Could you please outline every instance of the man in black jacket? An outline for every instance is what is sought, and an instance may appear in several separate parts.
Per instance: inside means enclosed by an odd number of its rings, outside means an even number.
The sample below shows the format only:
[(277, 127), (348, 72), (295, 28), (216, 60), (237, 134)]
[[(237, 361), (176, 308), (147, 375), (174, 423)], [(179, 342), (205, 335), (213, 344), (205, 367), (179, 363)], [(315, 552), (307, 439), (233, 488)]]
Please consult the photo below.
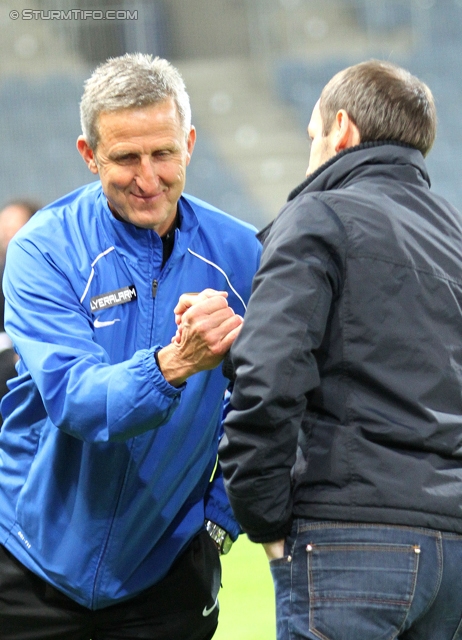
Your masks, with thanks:
[(435, 138), (436, 114), (430, 89), (406, 71), (386, 62), (369, 61), (341, 71), (325, 86), (307, 129), (312, 142), (307, 180), (295, 190), (271, 227), (263, 232), (264, 250), (242, 331), (231, 352), (237, 375), (220, 455), (228, 493), (237, 518), (251, 540), (263, 543), (270, 561), (276, 591), (278, 639), (370, 640), (374, 639), (439, 640), (462, 638), (462, 590), (458, 588), (462, 569), (462, 216), (442, 198), (432, 194), (424, 159)]

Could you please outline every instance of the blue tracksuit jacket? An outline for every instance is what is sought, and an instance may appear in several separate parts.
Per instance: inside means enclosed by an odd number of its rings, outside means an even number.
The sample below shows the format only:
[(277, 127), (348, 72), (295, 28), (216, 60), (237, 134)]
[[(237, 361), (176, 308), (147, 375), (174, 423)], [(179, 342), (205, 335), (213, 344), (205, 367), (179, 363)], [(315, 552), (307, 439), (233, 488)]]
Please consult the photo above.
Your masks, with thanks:
[(192, 197), (184, 196), (179, 201), (180, 222), (172, 255), (162, 269), (162, 241), (157, 234), (114, 219), (98, 181), (71, 193), (38, 213), (10, 243), (4, 281), (6, 301), (6, 327), (20, 357), (18, 373), (1, 405), (5, 420), (0, 435), (0, 542), (31, 570), (82, 605), (96, 610), (132, 596), (163, 578), (182, 549), (203, 526), (204, 516), (218, 523), (236, 537), (239, 532), (223, 490), (220, 474), (210, 483), (216, 459), (226, 381), (219, 368), (194, 375), (179, 389), (168, 384), (157, 367), (152, 353), (169, 342), (176, 330), (173, 309), (181, 293), (211, 288), (229, 291), (228, 304), (242, 316), (261, 253), (253, 228)]

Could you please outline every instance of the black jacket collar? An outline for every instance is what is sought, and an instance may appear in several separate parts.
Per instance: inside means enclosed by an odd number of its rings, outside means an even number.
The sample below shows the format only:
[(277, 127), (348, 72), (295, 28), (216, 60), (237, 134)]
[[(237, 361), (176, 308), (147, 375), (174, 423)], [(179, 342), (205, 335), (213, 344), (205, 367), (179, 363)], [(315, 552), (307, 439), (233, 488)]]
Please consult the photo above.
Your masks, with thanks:
[[(357, 171), (364, 171), (367, 165), (375, 169), (380, 164), (384, 170), (386, 165), (395, 166), (400, 164), (411, 166), (412, 175), (415, 179), (425, 181), (430, 187), (430, 179), (428, 175), (423, 156), (420, 151), (409, 145), (396, 141), (374, 141), (364, 143), (344, 150), (332, 157), (292, 191), (288, 197), (288, 203), (303, 193), (309, 193), (317, 191), (326, 191), (344, 186), (356, 175)], [(272, 221), (256, 235), (263, 243), (272, 227)]]

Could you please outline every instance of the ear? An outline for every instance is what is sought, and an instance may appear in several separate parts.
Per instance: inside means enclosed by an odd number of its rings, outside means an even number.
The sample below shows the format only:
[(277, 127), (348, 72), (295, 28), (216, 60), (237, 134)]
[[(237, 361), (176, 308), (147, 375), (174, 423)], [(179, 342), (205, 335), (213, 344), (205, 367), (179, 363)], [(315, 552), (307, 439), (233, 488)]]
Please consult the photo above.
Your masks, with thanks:
[(94, 174), (98, 174), (98, 169), (94, 152), (93, 151), (88, 144), (86, 140), (82, 135), (78, 137), (76, 145), (79, 152), (82, 157), (87, 165), (90, 171)]
[(194, 126), (192, 126), (187, 139), (187, 154), (186, 165), (189, 165), (194, 148), (196, 140), (196, 130)]
[(345, 110), (342, 109), (337, 112), (334, 126), (336, 130), (335, 133), (335, 149), (336, 153), (343, 150), (360, 144), (361, 140), (358, 128)]

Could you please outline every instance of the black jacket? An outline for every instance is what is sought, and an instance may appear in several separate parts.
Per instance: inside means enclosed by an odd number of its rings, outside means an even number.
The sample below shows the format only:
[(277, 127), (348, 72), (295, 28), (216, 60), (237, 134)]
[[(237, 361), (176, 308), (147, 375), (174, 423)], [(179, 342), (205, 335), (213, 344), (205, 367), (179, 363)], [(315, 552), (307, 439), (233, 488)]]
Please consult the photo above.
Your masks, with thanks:
[(237, 376), (220, 452), (221, 462), (231, 503), (242, 526), (253, 541), (278, 540), (288, 532), (293, 516), (311, 519), (420, 526), (462, 534), (462, 216), (443, 199), (431, 193), (423, 157), (419, 151), (393, 143), (364, 144), (335, 156), (296, 191), (269, 230), (242, 331), (231, 352)]

